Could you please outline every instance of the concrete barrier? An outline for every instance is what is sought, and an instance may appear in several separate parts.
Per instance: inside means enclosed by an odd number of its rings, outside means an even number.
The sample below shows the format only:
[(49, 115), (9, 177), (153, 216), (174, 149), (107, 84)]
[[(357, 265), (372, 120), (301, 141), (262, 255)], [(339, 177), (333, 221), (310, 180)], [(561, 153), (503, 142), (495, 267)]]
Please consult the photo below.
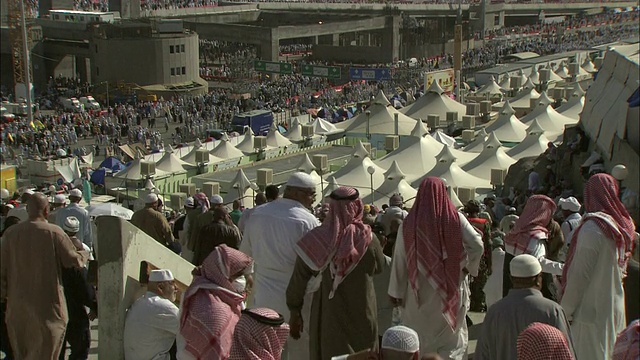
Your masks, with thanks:
[(146, 285), (140, 282), (146, 282), (148, 271), (155, 268), (170, 269), (174, 275), (179, 289), (184, 291), (192, 279), (191, 272), (194, 266), (153, 239), (127, 221), (119, 218), (106, 216), (97, 218), (99, 256), (98, 281), (98, 301), (100, 321), (98, 327), (99, 338), (98, 353), (100, 359), (120, 360), (124, 359), (123, 337), (126, 312), (136, 299), (146, 291)]

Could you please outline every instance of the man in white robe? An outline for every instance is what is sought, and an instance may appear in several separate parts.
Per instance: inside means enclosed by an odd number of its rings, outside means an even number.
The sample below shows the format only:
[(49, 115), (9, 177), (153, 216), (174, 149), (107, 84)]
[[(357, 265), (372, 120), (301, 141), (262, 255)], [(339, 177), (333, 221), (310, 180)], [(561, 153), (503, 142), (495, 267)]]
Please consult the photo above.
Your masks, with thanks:
[[(320, 225), (319, 221), (309, 210), (313, 205), (317, 185), (311, 176), (301, 172), (297, 172), (291, 176), (287, 182), (283, 198), (268, 203), (256, 208), (251, 215), (251, 220), (246, 224), (243, 240), (240, 245), (240, 250), (254, 259), (254, 281), (251, 300), (247, 307), (264, 307), (272, 309), (285, 316), (285, 320), (289, 323), (289, 310), (286, 303), (286, 290), (293, 272), (297, 256), (295, 249), (296, 243), (310, 230)], [(309, 359), (309, 322), (312, 299), (312, 290), (305, 296), (302, 314), (304, 328), (300, 340), (289, 340), (282, 355), (283, 360)], [(311, 281), (315, 284), (310, 289), (318, 290), (319, 282)]]
[(476, 277), (483, 252), (483, 244), (480, 236), (463, 214), (457, 212), (447, 193), (445, 185), (440, 178), (428, 177), (422, 183), (412, 210), (398, 232), (393, 260), (391, 277), (388, 293), (395, 305), (403, 306), (402, 324), (416, 330), (420, 337), (420, 352), (423, 356), (428, 353), (437, 353), (444, 359), (465, 359), (467, 355), (468, 333), (465, 317), (469, 306), (469, 274)]
[(582, 360), (599, 360), (612, 358), (616, 335), (626, 327), (624, 291), (622, 282), (635, 237), (635, 225), (618, 196), (619, 188), (617, 181), (608, 174), (601, 173), (592, 176), (586, 183), (584, 194), (584, 205), (587, 213), (583, 216), (583, 222), (575, 231), (574, 239), (570, 248), (563, 274), (564, 286), (561, 304), (571, 324), (571, 331), (576, 352), (576, 358)]

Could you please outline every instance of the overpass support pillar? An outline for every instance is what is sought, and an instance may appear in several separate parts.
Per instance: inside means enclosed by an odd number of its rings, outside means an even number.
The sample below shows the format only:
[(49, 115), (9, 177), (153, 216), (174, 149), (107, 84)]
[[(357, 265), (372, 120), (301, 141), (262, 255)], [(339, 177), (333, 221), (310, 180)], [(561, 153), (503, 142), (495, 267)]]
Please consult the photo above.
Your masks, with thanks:
[(262, 60), (267, 61), (278, 61), (279, 57), (279, 39), (278, 28), (271, 29), (270, 35), (269, 33), (265, 42), (264, 40), (260, 46), (260, 56)]
[(390, 54), (389, 62), (399, 58), (400, 54), (400, 32), (401, 20), (400, 16), (388, 16), (386, 19), (386, 23), (385, 30), (383, 34), (382, 42), (382, 46), (385, 54)]
[(340, 34), (332, 34), (332, 45), (335, 46), (340, 46)]

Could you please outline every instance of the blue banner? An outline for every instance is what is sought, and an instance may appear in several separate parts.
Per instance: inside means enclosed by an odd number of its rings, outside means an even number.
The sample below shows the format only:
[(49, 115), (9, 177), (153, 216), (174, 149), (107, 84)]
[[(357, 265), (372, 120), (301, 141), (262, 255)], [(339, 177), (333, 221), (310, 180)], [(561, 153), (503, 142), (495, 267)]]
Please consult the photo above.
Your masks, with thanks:
[(391, 70), (388, 68), (358, 68), (352, 67), (349, 71), (351, 81), (352, 80), (370, 80), (374, 81), (387, 80), (391, 80)]

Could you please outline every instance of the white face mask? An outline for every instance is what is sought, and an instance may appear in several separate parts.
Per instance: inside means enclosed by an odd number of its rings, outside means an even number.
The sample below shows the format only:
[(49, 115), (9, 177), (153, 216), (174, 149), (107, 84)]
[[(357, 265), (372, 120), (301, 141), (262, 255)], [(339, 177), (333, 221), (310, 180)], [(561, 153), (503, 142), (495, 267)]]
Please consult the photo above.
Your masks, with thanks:
[(242, 294), (245, 292), (246, 284), (246, 280), (244, 276), (241, 276), (239, 277), (233, 281), (232, 285), (235, 290), (240, 294)]

